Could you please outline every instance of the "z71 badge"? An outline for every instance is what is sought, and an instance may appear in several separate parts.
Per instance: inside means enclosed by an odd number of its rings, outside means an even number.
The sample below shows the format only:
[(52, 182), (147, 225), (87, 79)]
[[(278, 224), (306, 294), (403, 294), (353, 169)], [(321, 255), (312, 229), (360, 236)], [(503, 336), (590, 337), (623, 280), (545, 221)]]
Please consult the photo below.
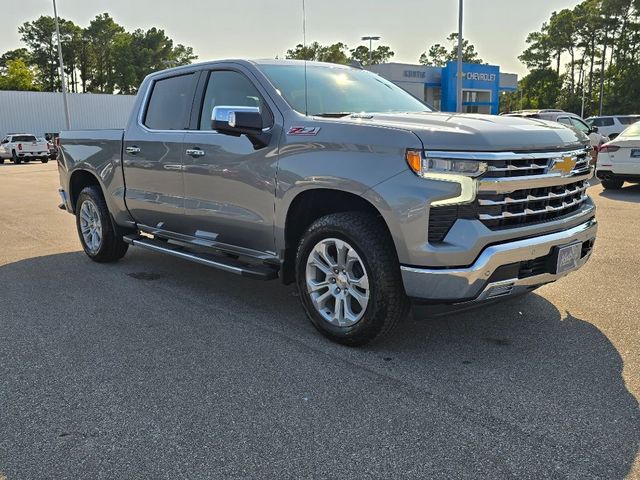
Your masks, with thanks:
[(287, 135), (309, 136), (313, 136), (317, 135), (320, 130), (320, 127), (303, 127), (297, 126), (299, 127), (292, 127), (288, 130)]

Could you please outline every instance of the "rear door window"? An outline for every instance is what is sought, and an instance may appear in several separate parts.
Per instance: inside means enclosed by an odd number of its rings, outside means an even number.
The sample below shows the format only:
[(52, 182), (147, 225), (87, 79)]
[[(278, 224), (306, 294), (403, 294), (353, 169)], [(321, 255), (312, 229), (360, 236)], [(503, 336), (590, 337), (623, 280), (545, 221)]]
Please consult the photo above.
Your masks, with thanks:
[(604, 127), (613, 126), (615, 122), (613, 118), (609, 117), (605, 118), (594, 118), (591, 124), (594, 126), (599, 127)]
[(616, 117), (621, 124), (626, 125), (631, 125), (639, 121), (640, 121), (640, 117), (636, 116), (618, 116), (620, 117)]
[(158, 130), (181, 130), (186, 129), (188, 120), (191, 109), (195, 87), (195, 73), (166, 78), (155, 81), (148, 104), (143, 125), (151, 129)]
[(13, 142), (36, 142), (36, 138), (35, 136), (27, 135), (19, 135), (13, 137)]

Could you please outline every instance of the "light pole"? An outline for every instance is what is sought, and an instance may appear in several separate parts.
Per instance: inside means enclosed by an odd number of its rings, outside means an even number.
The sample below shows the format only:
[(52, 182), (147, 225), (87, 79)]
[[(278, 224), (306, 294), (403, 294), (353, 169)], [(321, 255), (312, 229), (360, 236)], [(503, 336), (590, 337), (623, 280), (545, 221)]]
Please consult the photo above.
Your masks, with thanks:
[(56, 33), (58, 46), (57, 47), (58, 51), (60, 68), (61, 86), (62, 91), (64, 108), (66, 129), (69, 130), (71, 129), (71, 125), (66, 88), (66, 84), (61, 44), (61, 39), (59, 27), (59, 22), (57, 13), (56, 2), (57, 1), (53, 0)]
[(372, 41), (376, 41), (380, 40), (381, 36), (364, 36), (360, 38), (362, 39), (360, 40), (366, 41), (368, 40), (370, 45), (369, 48), (368, 57), (369, 61), (369, 65), (371, 65), (372, 61)]
[(457, 63), (457, 107), (456, 109), (460, 114), (463, 110), (462, 80), (463, 78), (463, 67), (462, 63), (463, 55), (463, 0), (459, 0), (459, 8), (458, 31), (458, 40)]

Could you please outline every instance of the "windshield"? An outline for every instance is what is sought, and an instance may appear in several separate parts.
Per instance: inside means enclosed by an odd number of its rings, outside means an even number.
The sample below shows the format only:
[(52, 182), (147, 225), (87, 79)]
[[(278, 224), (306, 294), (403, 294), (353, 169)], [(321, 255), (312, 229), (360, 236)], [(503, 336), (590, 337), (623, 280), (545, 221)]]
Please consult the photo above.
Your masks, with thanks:
[(619, 137), (631, 137), (640, 136), (640, 122), (638, 122), (629, 127), (620, 134)]
[(426, 112), (433, 111), (429, 107), (399, 87), (375, 74), (363, 70), (346, 68), (338, 66), (310, 64), (306, 66), (307, 88), (308, 95), (305, 99), (305, 64), (298, 65), (260, 65), (261, 69), (292, 108), (300, 113), (312, 115), (322, 114), (340, 116), (339, 114), (383, 112)]

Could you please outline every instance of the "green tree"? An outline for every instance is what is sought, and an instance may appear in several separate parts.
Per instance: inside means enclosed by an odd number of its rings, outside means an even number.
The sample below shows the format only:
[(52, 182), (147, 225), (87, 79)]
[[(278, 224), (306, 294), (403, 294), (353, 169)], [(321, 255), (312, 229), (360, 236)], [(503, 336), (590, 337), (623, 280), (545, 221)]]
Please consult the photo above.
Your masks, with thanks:
[(306, 46), (299, 44), (293, 49), (288, 49), (284, 58), (302, 60), (317, 61), (340, 64), (347, 64), (349, 60), (346, 52), (348, 51), (346, 43), (338, 42), (330, 45), (324, 46), (316, 42), (314, 42)]
[(0, 75), (0, 90), (38, 90), (37, 86), (34, 82), (34, 75), (23, 60), (19, 59), (6, 61), (6, 68), (4, 73)]
[(531, 108), (535, 109), (544, 108), (554, 108), (558, 106), (557, 104), (562, 84), (562, 80), (552, 68), (538, 69), (533, 71), (523, 78), (519, 83), (519, 88), (522, 92), (523, 97), (522, 102), (522, 108)]
[[(29, 52), (29, 61), (36, 69), (36, 76), (38, 81), (47, 91), (54, 91), (59, 88), (59, 78), (58, 65), (56, 59), (57, 52), (55, 41), (55, 22), (53, 18), (49, 16), (42, 16), (31, 22), (26, 22), (18, 28), (22, 40), (26, 45)], [(65, 20), (60, 18), (60, 23), (64, 24)]]
[(108, 13), (103, 13), (95, 17), (90, 23), (85, 32), (85, 37), (90, 43), (92, 49), (93, 63), (94, 69), (91, 82), (88, 86), (89, 91), (108, 93), (113, 93), (116, 82), (116, 75), (114, 70), (115, 60), (114, 46), (116, 37), (125, 31), (123, 27), (116, 23)]
[(82, 28), (70, 21), (65, 21), (60, 27), (62, 46), (62, 50), (65, 69), (65, 75), (67, 79), (68, 88), (73, 92), (77, 92), (79, 83), (78, 74), (78, 70), (80, 59), (80, 53), (83, 48), (83, 35), (84, 31)]
[(351, 59), (356, 61), (363, 65), (386, 63), (390, 58), (394, 56), (396, 53), (392, 51), (389, 46), (381, 45), (371, 51), (371, 63), (369, 60), (369, 48), (363, 45), (362, 45), (350, 50), (351, 55)]
[[(443, 67), (447, 62), (457, 60), (458, 54), (458, 33), (454, 32), (449, 35), (446, 40), (449, 42), (449, 48), (438, 43), (430, 47), (428, 51), (423, 52), (418, 60), (422, 64)], [(474, 45), (470, 43), (468, 39), (463, 39), (462, 46), (462, 56), (463, 62), (481, 64), (483, 61), (476, 50)]]
[(26, 48), (17, 48), (19, 49), (11, 50), (6, 52), (0, 56), (0, 71), (7, 68), (7, 62), (11, 60), (22, 60), (25, 64), (29, 64), (30, 60), (29, 54)]
[[(553, 69), (561, 82), (555, 105), (577, 113), (582, 111), (583, 98), (585, 115), (604, 113), (635, 113), (640, 107), (640, 84), (637, 80), (640, 70), (640, 0), (584, 0), (572, 9), (566, 9), (552, 13), (548, 21), (544, 22), (540, 31), (532, 32), (527, 39), (528, 47), (519, 58), (533, 73), (539, 70)], [(531, 80), (538, 79), (546, 85), (548, 72), (531, 76)], [(531, 85), (535, 91), (541, 92), (542, 88)], [(563, 67), (562, 59), (569, 60)]]

